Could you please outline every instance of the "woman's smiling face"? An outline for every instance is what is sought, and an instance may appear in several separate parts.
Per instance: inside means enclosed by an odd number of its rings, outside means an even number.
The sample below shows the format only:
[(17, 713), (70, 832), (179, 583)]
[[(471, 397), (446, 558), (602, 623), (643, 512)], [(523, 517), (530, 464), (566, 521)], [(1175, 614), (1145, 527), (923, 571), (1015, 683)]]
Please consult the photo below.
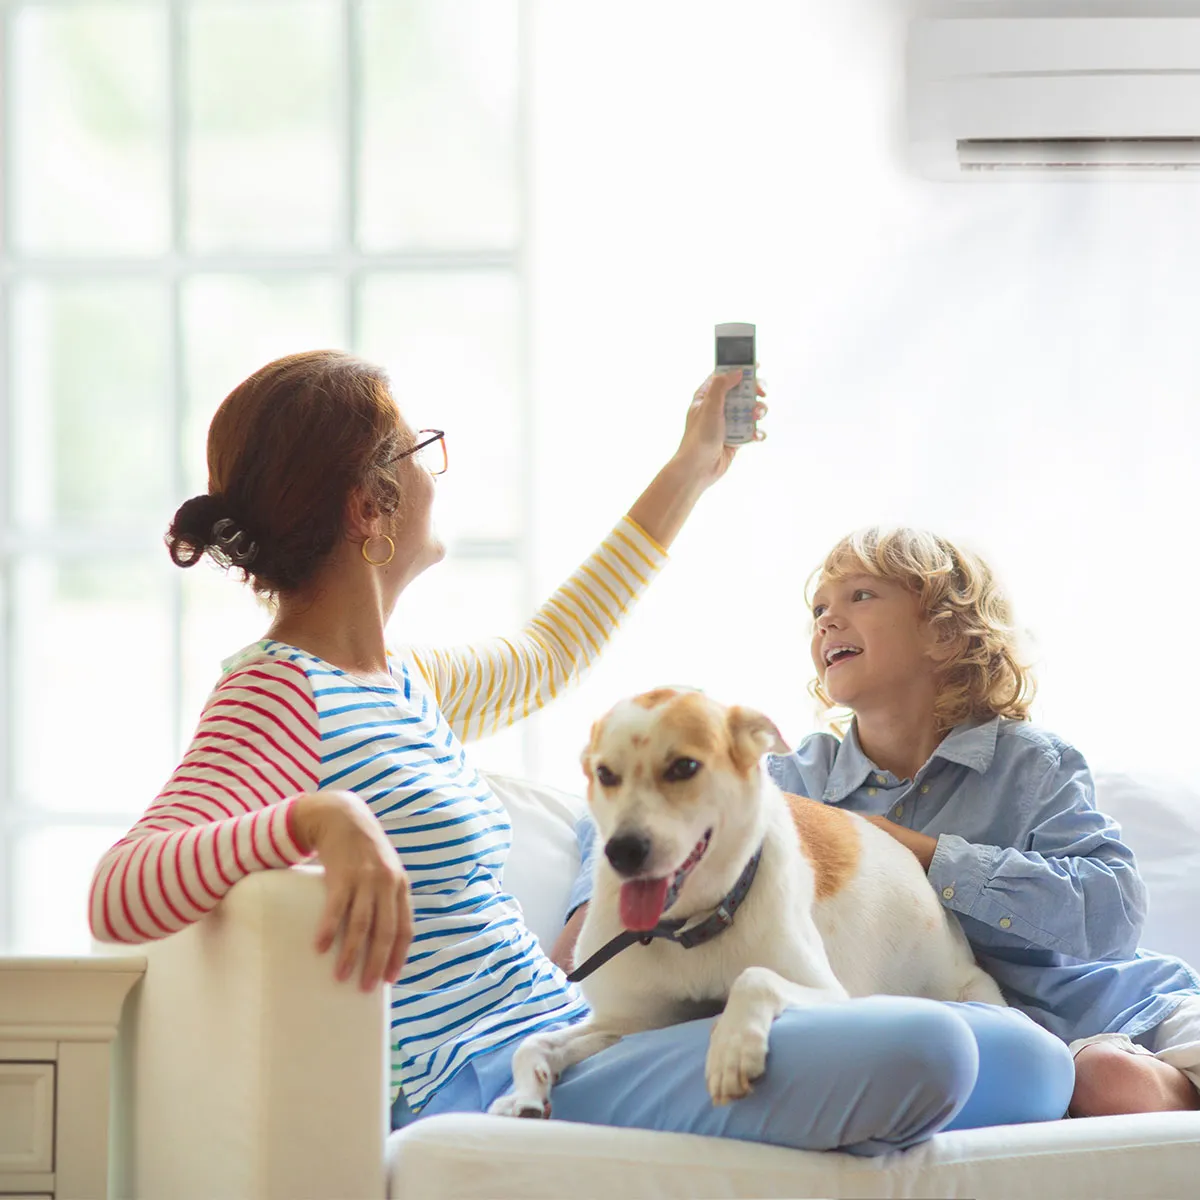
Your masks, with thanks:
[(932, 677), (936, 665), (935, 642), (929, 623), (922, 617), (918, 597), (902, 584), (866, 573), (821, 578), (813, 595), (811, 655), (824, 691), (835, 704), (854, 709), (886, 699), (891, 694), (903, 694), (921, 676)]

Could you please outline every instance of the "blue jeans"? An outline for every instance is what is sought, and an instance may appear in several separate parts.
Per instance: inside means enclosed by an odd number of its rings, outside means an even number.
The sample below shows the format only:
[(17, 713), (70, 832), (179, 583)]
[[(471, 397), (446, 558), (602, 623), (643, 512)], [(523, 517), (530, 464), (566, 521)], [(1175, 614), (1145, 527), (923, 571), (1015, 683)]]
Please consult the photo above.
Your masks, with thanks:
[[(767, 1070), (750, 1095), (722, 1108), (711, 1105), (703, 1070), (713, 1017), (635, 1034), (564, 1072), (552, 1092), (552, 1119), (615, 1126), (720, 1136), (809, 1150), (842, 1149), (865, 1157), (908, 1148), (943, 1130), (1060, 1119), (1065, 1113), (1074, 1085), (1073, 1061), (1064, 1044), (1016, 1010), (973, 1003), (941, 1003), (922, 999), (876, 996), (837, 1004), (784, 1010), (771, 1029)], [(469, 1062), (414, 1116), (400, 1097), (393, 1111), (393, 1128), (442, 1112), (481, 1112), (512, 1087), (511, 1060), (519, 1039)]]

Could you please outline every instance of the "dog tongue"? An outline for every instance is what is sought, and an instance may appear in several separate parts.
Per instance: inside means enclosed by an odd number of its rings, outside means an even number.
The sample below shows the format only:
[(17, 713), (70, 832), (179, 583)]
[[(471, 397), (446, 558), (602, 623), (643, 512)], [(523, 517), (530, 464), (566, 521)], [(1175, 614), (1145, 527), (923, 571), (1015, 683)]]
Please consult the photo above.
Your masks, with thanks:
[(622, 922), (628, 930), (651, 930), (657, 924), (663, 910), (669, 883), (667, 878), (630, 881), (622, 884), (620, 891), (620, 913)]

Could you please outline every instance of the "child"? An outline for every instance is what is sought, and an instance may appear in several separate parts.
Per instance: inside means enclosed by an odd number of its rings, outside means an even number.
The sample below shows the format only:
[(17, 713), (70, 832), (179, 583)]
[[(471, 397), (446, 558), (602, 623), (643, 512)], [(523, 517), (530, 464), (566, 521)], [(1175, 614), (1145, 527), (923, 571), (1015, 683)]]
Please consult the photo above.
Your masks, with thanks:
[[(818, 673), (811, 690), (825, 705), (853, 715), (843, 738), (814, 733), (792, 754), (769, 759), (769, 774), (782, 789), (862, 813), (916, 854), (943, 903), (957, 914), (982, 966), (994, 976), (1010, 1002), (1071, 1044), (1077, 1071), (1072, 1116), (1200, 1108), (1200, 977), (1179, 959), (1136, 949), (1145, 911), (1145, 889), (1117, 824), (1094, 808), (1092, 775), (1078, 750), (1027, 722), (1034, 681), (1017, 656), (1007, 601), (983, 561), (924, 531), (870, 529), (839, 541), (814, 577), (811, 654)], [(582, 917), (575, 916), (557, 952), (562, 953)], [(588, 885), (579, 883), (573, 900), (583, 900)]]

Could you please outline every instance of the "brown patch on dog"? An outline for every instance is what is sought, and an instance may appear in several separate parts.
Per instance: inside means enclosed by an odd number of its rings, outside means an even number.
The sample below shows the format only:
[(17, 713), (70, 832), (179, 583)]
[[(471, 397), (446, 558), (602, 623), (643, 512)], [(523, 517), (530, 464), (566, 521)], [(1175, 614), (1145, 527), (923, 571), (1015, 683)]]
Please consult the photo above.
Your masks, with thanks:
[(801, 851), (809, 861), (814, 872), (816, 899), (825, 899), (838, 893), (857, 872), (861, 855), (861, 845), (852, 814), (806, 798), (784, 793), (797, 833)]
[(700, 693), (676, 693), (675, 699), (661, 718), (662, 724), (675, 735), (673, 749), (676, 753), (690, 752), (710, 761), (715, 756), (729, 753), (728, 737), (723, 723), (716, 714), (713, 702)]
[(670, 688), (658, 688), (634, 697), (631, 703), (646, 709), (652, 709), (664, 704), (680, 694), (677, 690)]
[(631, 735), (631, 745), (635, 747), (640, 747), (645, 746), (648, 740), (645, 735), (637, 734)]

